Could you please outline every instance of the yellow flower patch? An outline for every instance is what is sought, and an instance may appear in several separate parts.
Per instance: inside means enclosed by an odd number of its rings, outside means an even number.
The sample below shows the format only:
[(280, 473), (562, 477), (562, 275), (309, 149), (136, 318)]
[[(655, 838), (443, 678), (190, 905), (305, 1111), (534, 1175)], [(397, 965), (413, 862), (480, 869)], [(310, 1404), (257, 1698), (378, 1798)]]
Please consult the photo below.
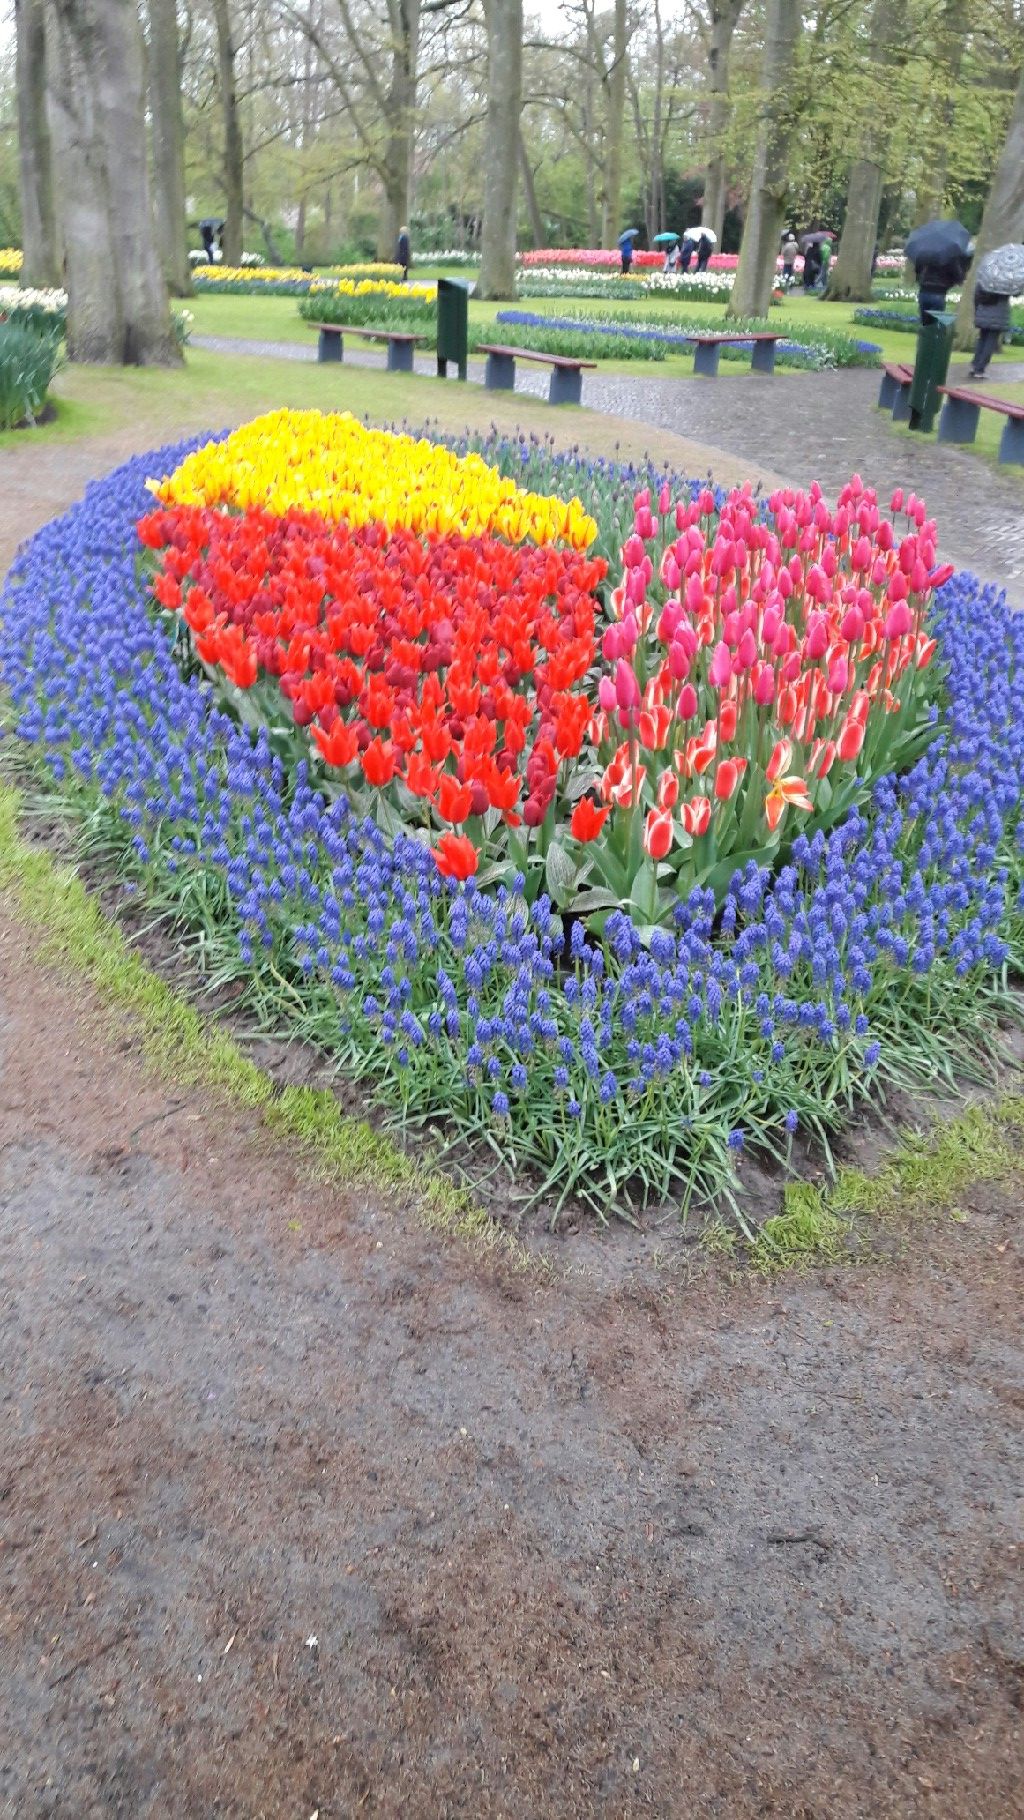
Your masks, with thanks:
[(0, 248), (0, 275), (10, 275), (20, 272), (23, 261), (23, 255), (21, 249), (11, 248)]
[(589, 548), (598, 530), (578, 499), (568, 501), (524, 492), (475, 453), (459, 456), (442, 445), (364, 426), (349, 414), (281, 409), (255, 419), (188, 456), (170, 477), (148, 484), (163, 504), (223, 506), (243, 511), (256, 507), (281, 515), (294, 510), (311, 512), (333, 521), (344, 520), (354, 528), (374, 521), (423, 533), (498, 534), (513, 542), (563, 542), (579, 552)]

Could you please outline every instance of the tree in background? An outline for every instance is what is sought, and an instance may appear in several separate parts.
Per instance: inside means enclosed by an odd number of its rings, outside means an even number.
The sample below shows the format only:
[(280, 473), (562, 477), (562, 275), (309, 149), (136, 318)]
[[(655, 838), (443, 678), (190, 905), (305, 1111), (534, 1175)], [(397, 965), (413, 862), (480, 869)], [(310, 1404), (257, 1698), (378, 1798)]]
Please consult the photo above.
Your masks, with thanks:
[(766, 316), (770, 305), (789, 184), (790, 153), (799, 119), (799, 102), (794, 75), (801, 20), (800, 0), (768, 0), (762, 82), (761, 120), (755, 152), (748, 205), (737, 272), (728, 307), (729, 316), (747, 318)]
[(701, 222), (712, 229), (719, 243), (722, 239), (726, 204), (726, 142), (731, 120), (730, 69), (732, 43), (747, 0), (706, 0), (702, 6), (690, 6), (706, 57), (708, 105), (708, 145)]
[(978, 235), (974, 262), (963, 287), (956, 319), (955, 338), (957, 347), (965, 349), (972, 345), (975, 275), (978, 261), (985, 253), (1006, 242), (1024, 239), (1024, 65), (1019, 72), (1015, 97), (1003, 147), (994, 172)]
[(148, 72), (152, 136), (154, 197), (160, 253), (166, 283), (172, 294), (185, 297), (191, 290), (188, 258), (184, 164), (184, 122), (182, 109), (180, 51), (176, 0), (149, 0)]
[[(857, 119), (853, 126), (856, 148), (848, 183), (844, 222), (836, 263), (829, 282), (828, 297), (834, 300), (867, 300), (871, 297), (872, 259), (876, 243), (888, 149), (892, 134), (892, 112), (878, 103), (889, 79), (906, 18), (905, 0), (873, 0), (864, 69), (857, 85)], [(852, 87), (856, 79), (852, 71), (846, 81)]]
[(51, 146), (46, 101), (45, 21), (42, 0), (15, 0), (17, 109), (23, 260), (22, 283), (41, 288), (57, 287), (61, 278), (54, 198)]
[(47, 86), (68, 295), (67, 328), (68, 353), (73, 360), (119, 364), (174, 364), (182, 358), (172, 323), (156, 242), (147, 157), (142, 33), (135, 0), (45, 0)]
[(237, 89), (236, 52), (229, 0), (213, 0), (213, 13), (216, 30), (218, 61), (218, 84), (223, 126), (223, 161), (224, 225), (222, 243), (225, 263), (230, 266), (240, 265), (243, 246), (244, 187), (244, 151)]
[(484, 0), (488, 47), (487, 109), (482, 247), (478, 295), (485, 299), (514, 299), (517, 234), (517, 192), (519, 127), (522, 97), (523, 0)]

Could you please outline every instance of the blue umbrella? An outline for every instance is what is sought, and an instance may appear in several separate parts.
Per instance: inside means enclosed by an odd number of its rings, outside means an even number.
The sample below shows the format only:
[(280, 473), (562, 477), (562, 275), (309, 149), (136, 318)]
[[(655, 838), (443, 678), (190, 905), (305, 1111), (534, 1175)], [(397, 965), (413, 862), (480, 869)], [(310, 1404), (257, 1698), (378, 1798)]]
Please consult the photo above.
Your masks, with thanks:
[(620, 236), (617, 243), (620, 248), (628, 246), (631, 241), (639, 236), (640, 230), (636, 228), (631, 228), (624, 231)]

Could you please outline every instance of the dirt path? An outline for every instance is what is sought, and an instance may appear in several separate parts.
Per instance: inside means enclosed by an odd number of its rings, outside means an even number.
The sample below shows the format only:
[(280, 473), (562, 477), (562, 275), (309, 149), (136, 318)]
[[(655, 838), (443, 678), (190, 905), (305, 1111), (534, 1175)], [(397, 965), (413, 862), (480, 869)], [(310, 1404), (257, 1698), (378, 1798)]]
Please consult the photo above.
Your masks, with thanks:
[(661, 1281), (612, 1293), (582, 1275), (541, 1281), (425, 1236), (411, 1215), (310, 1187), (289, 1155), (270, 1151), (244, 1114), (146, 1084), (130, 1034), (109, 1034), (83, 990), (39, 971), (0, 912), (0, 1420), (0, 1815), (345, 1820), (354, 1815), (519, 1820), (679, 1816), (1005, 1820), (1019, 1814), (1024, 1641), (1019, 1578), (1022, 1374), (1017, 1220), (1006, 1204), (977, 1204), (968, 1223), (928, 1234), (931, 1261), (778, 1285)]

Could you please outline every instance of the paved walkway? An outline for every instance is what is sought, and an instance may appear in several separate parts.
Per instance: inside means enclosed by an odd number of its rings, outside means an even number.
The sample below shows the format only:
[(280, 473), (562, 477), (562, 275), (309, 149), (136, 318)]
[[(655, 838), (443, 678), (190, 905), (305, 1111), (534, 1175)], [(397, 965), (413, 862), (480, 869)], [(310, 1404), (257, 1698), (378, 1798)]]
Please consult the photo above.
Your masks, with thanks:
[[(944, 556), (1004, 586), (1013, 604), (1024, 609), (1024, 491), (1018, 478), (996, 473), (975, 454), (928, 439), (899, 435), (875, 408), (879, 375), (870, 369), (849, 370), (788, 378), (720, 375), (714, 382), (600, 373), (584, 379), (585, 406), (645, 423), (697, 441), (783, 475), (798, 485), (817, 479), (833, 495), (856, 470), (886, 498), (898, 484), (923, 496), (938, 522)], [(316, 351), (303, 344), (258, 342), (196, 335), (193, 345), (213, 351), (312, 361)], [(526, 395), (547, 395), (547, 374), (519, 365), (515, 388)], [(353, 365), (381, 365), (377, 354), (345, 353)], [(421, 358), (416, 369), (429, 376), (434, 363)], [(482, 381), (482, 362), (471, 363), (471, 377)], [(1017, 376), (1017, 368), (1004, 370), (1006, 381)]]

